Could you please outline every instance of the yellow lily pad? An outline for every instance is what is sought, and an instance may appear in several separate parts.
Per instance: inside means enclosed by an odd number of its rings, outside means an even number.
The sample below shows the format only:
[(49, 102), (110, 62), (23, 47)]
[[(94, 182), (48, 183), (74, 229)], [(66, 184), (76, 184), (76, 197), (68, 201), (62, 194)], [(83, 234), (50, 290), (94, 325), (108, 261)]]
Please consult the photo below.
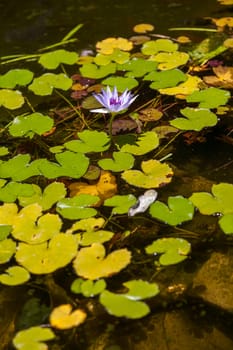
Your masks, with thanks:
[(150, 189), (159, 187), (170, 182), (172, 178), (173, 172), (169, 165), (165, 163), (161, 163), (159, 160), (152, 160), (144, 161), (141, 164), (142, 171), (136, 170), (128, 170), (122, 173), (122, 177), (125, 181), (134, 186), (142, 188), (146, 188)]
[(118, 48), (119, 49), (123, 51), (130, 51), (133, 47), (133, 46), (132, 42), (124, 38), (120, 37), (116, 38), (112, 37), (110, 37), (98, 42), (97, 41), (96, 47), (98, 51), (99, 52), (103, 54), (109, 55), (113, 53), (114, 49)]
[(157, 62), (159, 62), (158, 67), (161, 70), (168, 70), (179, 67), (180, 66), (186, 64), (189, 58), (189, 56), (187, 53), (178, 51), (174, 51), (176, 52), (161, 52), (156, 55), (156, 56), (152, 58)]
[(120, 249), (113, 252), (106, 256), (105, 247), (100, 243), (93, 243), (90, 247), (82, 248), (78, 253), (73, 263), (74, 268), (78, 276), (80, 276), (92, 280), (98, 279), (104, 277), (108, 277), (118, 272), (124, 268), (130, 263), (131, 257), (131, 252), (126, 249)]
[(137, 33), (145, 33), (151, 31), (155, 30), (154, 29), (154, 26), (150, 24), (146, 23), (140, 23), (142, 24), (138, 24), (133, 27), (133, 31)]
[(177, 97), (190, 95), (192, 93), (197, 90), (200, 90), (199, 86), (202, 82), (202, 81), (199, 77), (195, 76), (190, 76), (192, 75), (187, 74), (187, 80), (177, 86), (169, 88), (162, 89), (158, 89), (161, 94), (172, 95), (179, 95)]
[(63, 304), (53, 309), (50, 315), (50, 322), (51, 326), (60, 329), (68, 329), (73, 327), (77, 327), (85, 321), (87, 315), (86, 314), (83, 310), (79, 309), (72, 311), (72, 306), (69, 304)]

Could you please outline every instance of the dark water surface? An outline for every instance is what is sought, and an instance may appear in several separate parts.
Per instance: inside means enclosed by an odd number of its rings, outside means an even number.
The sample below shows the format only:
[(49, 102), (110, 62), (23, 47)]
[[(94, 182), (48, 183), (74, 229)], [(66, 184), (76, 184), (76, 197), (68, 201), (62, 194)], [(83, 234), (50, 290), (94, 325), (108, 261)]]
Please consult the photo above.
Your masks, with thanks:
[(83, 23), (84, 26), (78, 35), (79, 38), (78, 47), (83, 48), (95, 43), (97, 40), (101, 40), (109, 36), (129, 36), (133, 34), (132, 29), (135, 24), (142, 23), (150, 23), (155, 25), (156, 32), (160, 34), (164, 34), (168, 32), (168, 28), (177, 26), (181, 27), (186, 26), (202, 26), (206, 23), (204, 17), (220, 17), (226, 15), (230, 7), (222, 6), (215, 0), (176, 0), (172, 1), (168, 0), (130, 0), (126, 1), (120, 0), (42, 0), (26, 0), (22, 1), (14, 0), (0, 0), (0, 48), (1, 56), (8, 54), (32, 52), (39, 48), (59, 41), (74, 27), (79, 23)]

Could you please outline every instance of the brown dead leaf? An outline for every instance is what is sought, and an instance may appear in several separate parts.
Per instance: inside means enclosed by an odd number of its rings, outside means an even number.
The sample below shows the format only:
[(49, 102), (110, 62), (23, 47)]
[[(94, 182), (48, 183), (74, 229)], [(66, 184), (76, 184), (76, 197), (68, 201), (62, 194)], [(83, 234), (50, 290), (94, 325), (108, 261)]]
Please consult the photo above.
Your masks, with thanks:
[(207, 76), (203, 77), (204, 82), (208, 84), (209, 85), (217, 87), (228, 88), (230, 89), (233, 88), (233, 67), (221, 66), (213, 67), (213, 72), (217, 75), (213, 76)]
[(101, 171), (101, 174), (99, 180), (94, 184), (90, 184), (83, 182), (76, 182), (72, 183), (69, 187), (71, 197), (81, 194), (89, 194), (97, 196), (101, 199), (99, 202), (94, 205), (98, 207), (102, 204), (105, 199), (110, 198), (117, 193), (117, 188), (116, 177), (113, 175), (108, 171)]
[(163, 114), (159, 109), (153, 108), (148, 108), (141, 110), (139, 114), (139, 119), (142, 121), (146, 121), (144, 122), (151, 121), (156, 121), (160, 119), (163, 115)]

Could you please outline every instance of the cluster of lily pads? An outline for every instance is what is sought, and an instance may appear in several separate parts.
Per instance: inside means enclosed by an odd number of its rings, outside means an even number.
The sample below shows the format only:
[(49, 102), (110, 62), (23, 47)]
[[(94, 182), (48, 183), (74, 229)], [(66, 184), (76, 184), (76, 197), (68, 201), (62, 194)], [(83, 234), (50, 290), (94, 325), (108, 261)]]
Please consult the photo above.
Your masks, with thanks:
[[(1, 265), (0, 283), (13, 287), (27, 282), (38, 275), (50, 274), (69, 265), (74, 277), (70, 292), (85, 298), (97, 298), (109, 314), (119, 317), (140, 318), (148, 314), (151, 308), (143, 300), (159, 295), (159, 285), (140, 279), (127, 280), (114, 292), (108, 287), (108, 279), (122, 270), (129, 268), (134, 258), (132, 251), (127, 247), (122, 247), (122, 243), (132, 233), (122, 228), (121, 248), (114, 240), (119, 217), (127, 217), (131, 208), (137, 205), (139, 193), (149, 189), (157, 189), (171, 182), (174, 172), (171, 162), (166, 161), (167, 155), (159, 160), (159, 155), (174, 138), (186, 131), (198, 132), (217, 125), (220, 107), (225, 106), (231, 97), (228, 90), (206, 84), (202, 76), (208, 68), (209, 60), (231, 48), (229, 44), (225, 45), (226, 34), (219, 45), (213, 47), (211, 39), (207, 38), (201, 44), (194, 47), (171, 38), (159, 38), (149, 34), (143, 37), (134, 37), (130, 40), (123, 38), (109, 38), (96, 43), (96, 52), (86, 56), (63, 49), (48, 49), (45, 53), (1, 59), (1, 64), (7, 71), (0, 76), (0, 104), (13, 118), (0, 129), (8, 147), (0, 146), (0, 261)], [(167, 203), (158, 200), (150, 205), (147, 213), (151, 219), (175, 227), (193, 219), (196, 208), (203, 215), (219, 214), (219, 226), (225, 234), (233, 234), (233, 183), (220, 183), (212, 186), (212, 193), (197, 192), (186, 198), (180, 194), (168, 197)], [(133, 131), (110, 135), (103, 122), (105, 115), (95, 115), (89, 110), (100, 107), (92, 94), (108, 88), (123, 94), (126, 89), (139, 96), (129, 110), (115, 116), (116, 123), (130, 117), (136, 123)], [(191, 251), (191, 245), (186, 239), (169, 236), (157, 237), (142, 249), (155, 263), (155, 267), (172, 265), (186, 260)], [(83, 323), (89, 316), (85, 309), (72, 309), (72, 305), (60, 305), (52, 310), (49, 319), (51, 328), (68, 329)], [(39, 325), (16, 333), (13, 343), (18, 350), (56, 337), (52, 329)], [(79, 121), (79, 129), (75, 131), (73, 121), (58, 122), (53, 111), (61, 101), (75, 114), (74, 120)], [(26, 140), (35, 141), (37, 152), (20, 152), (20, 146)], [(31, 60), (38, 65), (38, 71), (43, 70), (42, 74), (34, 73), (30, 68), (14, 68), (19, 60), (30, 66)], [(47, 101), (48, 111), (43, 111), (32, 102), (35, 98)], [(176, 105), (175, 116), (165, 111), (164, 104)], [(155, 117), (146, 119), (141, 116), (146, 107)], [(145, 90), (150, 99), (145, 98), (142, 107), (138, 104)], [(81, 97), (75, 100), (71, 98), (72, 91), (78, 91)], [(71, 75), (78, 72), (80, 83), (75, 82)], [(71, 130), (61, 137), (63, 125)], [(46, 144), (46, 157), (40, 146)], [(69, 35), (59, 44), (64, 46)]]

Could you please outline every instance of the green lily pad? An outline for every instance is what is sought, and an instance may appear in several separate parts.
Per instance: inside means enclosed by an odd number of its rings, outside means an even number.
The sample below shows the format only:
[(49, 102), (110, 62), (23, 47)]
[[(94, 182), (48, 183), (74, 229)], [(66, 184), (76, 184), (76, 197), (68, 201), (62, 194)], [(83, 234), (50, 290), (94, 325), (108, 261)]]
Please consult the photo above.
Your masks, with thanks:
[(144, 77), (144, 81), (145, 80), (153, 81), (150, 85), (151, 88), (154, 89), (168, 88), (176, 86), (178, 84), (187, 80), (187, 77), (185, 73), (178, 69), (171, 69), (173, 70), (163, 71), (159, 71), (161, 72), (155, 71), (151, 72)]
[(11, 182), (7, 183), (4, 187), (5, 182), (4, 180), (4, 183), (0, 183), (0, 200), (3, 202), (9, 202), (7, 203), (15, 202), (18, 197), (21, 196), (25, 196), (29, 197), (33, 195), (34, 193), (33, 185), (29, 184), (20, 183), (16, 182)]
[(0, 241), (2, 241), (6, 239), (9, 235), (11, 233), (12, 227), (11, 225), (0, 225)]
[(125, 76), (133, 78), (137, 77), (141, 77), (145, 75), (146, 73), (154, 71), (157, 67), (157, 63), (156, 62), (138, 58), (133, 58), (133, 59), (124, 64), (118, 65), (118, 69), (126, 72)]
[(141, 164), (142, 171), (136, 170), (127, 170), (122, 173), (122, 178), (128, 183), (134, 186), (142, 188), (150, 188), (148, 189), (155, 188), (160, 187), (160, 186), (170, 182), (172, 177), (173, 173), (172, 169), (165, 163), (161, 163), (160, 161), (154, 160), (150, 160), (146, 161), (143, 161)]
[(66, 148), (74, 152), (86, 153), (97, 152), (102, 152), (106, 150), (110, 147), (110, 139), (108, 135), (104, 132), (101, 132), (93, 130), (93, 131), (89, 130), (85, 130), (83, 131), (78, 133), (79, 140), (75, 140), (69, 141), (64, 144)]
[(62, 73), (58, 74), (49, 73), (45, 73), (39, 77), (34, 79), (32, 83), (32, 84), (29, 85), (29, 89), (34, 92), (34, 94), (41, 96), (51, 95), (52, 93), (54, 88), (58, 89), (67, 90), (72, 87), (73, 81), (68, 76)]
[(219, 223), (219, 225), (225, 234), (233, 234), (233, 213), (228, 213), (230, 214), (226, 214), (221, 217), (218, 223)]
[(44, 67), (48, 69), (56, 69), (61, 63), (71, 65), (75, 64), (78, 60), (78, 54), (75, 52), (70, 52), (66, 50), (62, 49), (61, 49), (50, 52), (46, 53), (45, 53), (41, 55), (38, 62)]
[(63, 234), (62, 233), (55, 235), (49, 242), (41, 243), (43, 244), (32, 245), (24, 243), (19, 243), (17, 251), (15, 255), (16, 261), (30, 272), (34, 274), (46, 274), (51, 273), (58, 269), (68, 265), (75, 256), (77, 252), (77, 241), (75, 237), (68, 234)]
[(122, 249), (116, 250), (105, 256), (105, 250), (104, 246), (100, 243), (94, 243), (89, 247), (81, 248), (78, 252), (73, 264), (74, 269), (77, 275), (87, 279), (94, 280), (104, 277), (108, 277), (120, 271), (124, 268), (130, 263), (131, 257), (131, 252), (126, 249)]
[(3, 264), (9, 261), (14, 254), (16, 250), (16, 243), (11, 239), (5, 239), (1, 241), (0, 242), (0, 264)]
[(225, 105), (230, 97), (230, 92), (226, 90), (225, 90), (212, 87), (210, 88), (194, 92), (186, 98), (187, 102), (199, 102), (198, 108), (216, 108), (222, 105)]
[(203, 129), (205, 127), (210, 127), (216, 125), (218, 120), (216, 115), (208, 109), (197, 109), (186, 107), (180, 111), (182, 115), (183, 115), (187, 118), (177, 118), (171, 121), (170, 122), (171, 125), (181, 130), (192, 130), (199, 131)]
[(152, 131), (148, 131), (140, 135), (134, 142), (134, 144), (126, 144), (122, 146), (120, 150), (121, 152), (130, 153), (134, 155), (143, 155), (157, 148), (159, 144), (159, 138), (156, 132)]
[(164, 222), (167, 224), (174, 226), (178, 225), (186, 221), (192, 220), (194, 213), (194, 207), (191, 201), (181, 196), (176, 196), (174, 197), (169, 197), (168, 200), (168, 206), (163, 203), (159, 201), (154, 202), (150, 207), (149, 211), (151, 215), (151, 216)]
[(53, 126), (53, 119), (48, 116), (44, 115), (40, 113), (33, 113), (29, 115), (23, 115), (15, 117), (10, 126), (9, 127), (9, 131), (12, 136), (16, 137), (20, 137), (24, 136), (32, 138), (35, 134), (41, 135), (46, 132), (50, 130)]
[(160, 52), (152, 59), (159, 63), (158, 65), (158, 69), (163, 70), (168, 70), (176, 68), (182, 65), (186, 64), (189, 59), (189, 55), (187, 53), (178, 51), (174, 51), (176, 52)]
[(35, 161), (31, 163), (29, 163), (31, 158), (29, 154), (20, 154), (6, 161), (0, 161), (0, 178), (10, 178), (14, 181), (22, 181), (32, 176), (40, 175), (41, 174), (39, 169), (38, 168), (38, 161)]
[(172, 41), (168, 39), (159, 39), (152, 41), (148, 41), (144, 43), (141, 50), (144, 55), (154, 55), (161, 51), (168, 52), (172, 52), (177, 50), (178, 48), (178, 44), (177, 44)]
[(105, 290), (100, 294), (100, 302), (107, 310), (109, 314), (119, 317), (126, 317), (132, 319), (138, 319), (144, 317), (151, 311), (147, 304), (139, 300), (154, 296), (159, 293), (159, 289), (157, 284), (144, 281), (140, 280), (135, 280), (133, 281), (129, 281), (122, 284), (130, 290), (124, 294), (118, 294)]
[(122, 51), (119, 49), (115, 48), (112, 54), (108, 55), (102, 54), (103, 53), (98, 53), (94, 58), (94, 62), (98, 65), (102, 66), (103, 65), (107, 65), (113, 61), (119, 64), (123, 64), (129, 60), (130, 56), (131, 55), (127, 52)]
[(116, 195), (104, 201), (104, 206), (108, 206), (113, 207), (112, 211), (112, 215), (120, 214), (124, 214), (128, 213), (130, 207), (134, 205), (135, 204), (137, 200), (135, 196), (131, 194), (127, 195)]
[(0, 156), (4, 156), (10, 153), (9, 152), (9, 151), (7, 147), (3, 146), (1, 147), (0, 148)]
[(62, 222), (58, 215), (48, 213), (42, 216), (42, 210), (41, 206), (36, 203), (29, 205), (21, 210), (16, 216), (12, 218), (12, 228), (13, 226), (12, 234), (15, 239), (26, 242), (30, 244), (39, 244), (46, 241), (56, 235), (60, 233)]
[(149, 254), (153, 254), (155, 255), (162, 254), (159, 259), (159, 263), (164, 266), (176, 264), (186, 259), (191, 250), (191, 246), (189, 242), (187, 240), (179, 238), (162, 238), (155, 241), (150, 245), (146, 247), (146, 253)]
[(102, 169), (107, 170), (111, 170), (115, 172), (119, 172), (132, 168), (134, 164), (134, 158), (130, 153), (120, 152), (113, 152), (113, 159), (108, 158), (102, 159), (98, 161), (98, 164)]
[(220, 183), (212, 186), (212, 194), (207, 192), (197, 192), (192, 194), (190, 198), (189, 198), (202, 214), (207, 215), (211, 215), (220, 213), (225, 215), (226, 214), (233, 214), (233, 185), (228, 183)]
[[(60, 153), (54, 155), (58, 163), (51, 162), (45, 159), (38, 160), (38, 166), (40, 170), (40, 174), (44, 175), (47, 178), (51, 179), (63, 176), (67, 176), (73, 178), (79, 178), (85, 174), (88, 168), (89, 164), (89, 160), (84, 154), (80, 153), (76, 153), (67, 151)], [(1, 165), (0, 168), (1, 170)]]
[(3, 107), (13, 110), (22, 107), (24, 103), (24, 98), (21, 92), (17, 90), (1, 89), (0, 92), (0, 106), (5, 106)]
[(105, 290), (106, 286), (106, 283), (104, 279), (99, 279), (99, 280), (95, 282), (90, 280), (84, 280), (81, 278), (79, 278), (74, 280), (71, 286), (71, 291), (76, 294), (81, 294), (86, 297), (93, 297), (101, 293)]
[[(18, 198), (20, 205), (24, 207), (28, 205), (33, 203), (37, 203), (41, 206), (43, 210), (47, 210), (51, 208), (56, 202), (60, 200), (66, 196), (66, 189), (64, 184), (60, 182), (53, 182), (44, 189), (43, 194), (41, 188), (37, 185), (33, 184), (27, 186), (32, 186), (33, 192), (31, 195), (26, 195), (22, 193), (18, 196)], [(0, 195), (1, 193), (1, 188), (0, 190)]]
[(56, 207), (57, 212), (65, 218), (73, 220), (76, 219), (82, 219), (91, 217), (96, 215), (97, 211), (93, 208), (90, 208), (91, 205), (93, 205), (99, 201), (99, 197), (90, 195), (88, 194), (81, 194), (71, 198), (66, 198), (62, 200), (57, 203), (57, 209)]
[(111, 76), (107, 78), (101, 81), (103, 82), (100, 82), (104, 85), (112, 87), (116, 87), (118, 91), (119, 92), (123, 93), (126, 89), (131, 90), (136, 87), (137, 87), (139, 83), (138, 82), (136, 79), (128, 77), (115, 76)]
[(81, 67), (80, 68), (80, 72), (83, 77), (91, 78), (96, 79), (100, 79), (105, 77), (116, 72), (116, 63), (110, 63), (106, 65), (98, 66), (96, 64), (92, 63), (86, 63)]
[(26, 282), (30, 279), (30, 275), (28, 271), (22, 267), (18, 266), (13, 266), (9, 268), (4, 272), (5, 273), (0, 274), (0, 283), (4, 284), (5, 285), (14, 286), (22, 284)]
[(25, 86), (30, 83), (32, 79), (34, 74), (30, 70), (24, 69), (13, 69), (2, 75), (0, 77), (0, 87), (3, 88), (10, 89), (14, 89), (17, 85), (24, 86)]
[(48, 350), (47, 345), (42, 342), (49, 340), (51, 340), (55, 338), (55, 334), (53, 332), (50, 328), (46, 328), (43, 326), (37, 326), (29, 328), (28, 329), (17, 332), (13, 339), (13, 343), (16, 349), (19, 350), (24, 350), (28, 349), (35, 350)]

